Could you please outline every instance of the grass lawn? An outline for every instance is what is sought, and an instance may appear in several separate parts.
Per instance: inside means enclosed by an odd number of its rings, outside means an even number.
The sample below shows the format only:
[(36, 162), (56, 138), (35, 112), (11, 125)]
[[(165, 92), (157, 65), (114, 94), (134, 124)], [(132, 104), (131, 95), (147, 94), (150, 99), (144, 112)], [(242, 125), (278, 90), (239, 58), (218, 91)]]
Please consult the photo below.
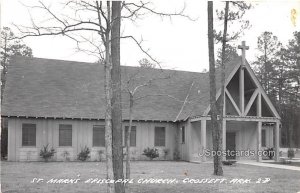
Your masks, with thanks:
[[(129, 185), (127, 192), (134, 193), (201, 193), (228, 193), (232, 192), (249, 193), (296, 193), (300, 191), (300, 172), (296, 171), (243, 165), (236, 164), (235, 166), (224, 166), (224, 177), (217, 177), (212, 175), (213, 168), (211, 163), (205, 163), (197, 164), (185, 162), (153, 161), (137, 161), (132, 163), (132, 176), (134, 183)], [(1, 185), (2, 193), (42, 193), (51, 192), (56, 193), (60, 192), (69, 193), (81, 193), (86, 192), (91, 193), (102, 192), (106, 192), (106, 184), (94, 184), (84, 183), (84, 181), (90, 178), (105, 178), (105, 163), (91, 162), (51, 162), (47, 163), (39, 162), (1, 162)], [(170, 184), (140, 184), (136, 182), (141, 178), (146, 179), (155, 178), (172, 179), (176, 178), (178, 183)], [(222, 183), (201, 183), (197, 184), (183, 183), (184, 178), (197, 179), (219, 179), (223, 178), (227, 180)], [(52, 178), (65, 179), (67, 178), (72, 179), (77, 178), (78, 173), (80, 180), (77, 184), (57, 184), (45, 183)], [(238, 184), (240, 183), (230, 183), (231, 180), (236, 178), (251, 179), (250, 183)], [(260, 178), (270, 178), (269, 183), (255, 183)], [(38, 183), (30, 183), (35, 178), (41, 178), (45, 181)]]

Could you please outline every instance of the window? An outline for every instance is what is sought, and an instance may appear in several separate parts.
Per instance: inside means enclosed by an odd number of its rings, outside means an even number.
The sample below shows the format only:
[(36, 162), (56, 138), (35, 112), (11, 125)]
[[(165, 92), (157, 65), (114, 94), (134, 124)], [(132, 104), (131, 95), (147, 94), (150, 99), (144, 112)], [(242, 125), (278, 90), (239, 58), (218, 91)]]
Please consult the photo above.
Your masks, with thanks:
[(72, 125), (60, 124), (59, 127), (59, 146), (72, 146)]
[(185, 127), (183, 126), (182, 125), (181, 132), (182, 144), (186, 143), (185, 142)]
[(266, 130), (264, 129), (262, 129), (262, 135), (261, 133), (262, 140), (261, 138), (262, 145), (261, 143), (262, 147), (266, 147)]
[(103, 125), (96, 125), (94, 126), (93, 127), (93, 146), (96, 147), (105, 147), (105, 126)]
[[(131, 128), (130, 139), (130, 146), (134, 146), (135, 148), (136, 144), (136, 126), (132, 126)], [(127, 132), (129, 128), (129, 126), (125, 126), (125, 141), (127, 138)], [(125, 144), (126, 146), (126, 141)]]
[(155, 127), (155, 140), (154, 145), (157, 146), (165, 146), (165, 127)]
[(22, 146), (36, 146), (36, 124), (22, 124)]

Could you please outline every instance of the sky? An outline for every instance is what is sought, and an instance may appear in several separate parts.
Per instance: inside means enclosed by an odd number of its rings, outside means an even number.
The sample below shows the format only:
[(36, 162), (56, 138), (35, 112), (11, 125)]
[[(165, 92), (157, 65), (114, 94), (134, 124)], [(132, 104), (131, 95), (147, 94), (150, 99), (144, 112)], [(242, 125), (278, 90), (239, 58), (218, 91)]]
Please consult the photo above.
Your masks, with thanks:
[[(208, 68), (207, 24), (207, 2), (196, 0), (184, 0), (162, 1), (154, 0), (151, 5), (155, 10), (163, 12), (172, 12), (180, 10), (185, 6), (186, 7), (184, 13), (197, 20), (193, 21), (182, 17), (162, 18), (158, 16), (147, 14), (141, 19), (133, 23), (129, 21), (123, 21), (121, 28), (122, 34), (127, 35), (133, 35), (138, 40), (143, 39), (143, 47), (156, 59), (161, 62), (161, 68), (200, 72)], [(257, 37), (265, 31), (272, 31), (284, 45), (290, 40), (294, 31), (300, 30), (300, 0), (288, 1), (252, 1), (253, 8), (246, 13), (244, 18), (250, 21), (251, 28), (245, 30), (243, 35), (237, 40), (231, 43), (237, 47), (244, 39), (250, 48), (246, 54), (247, 60), (251, 62), (254, 61), (257, 54)], [(22, 41), (33, 49), (33, 53), (34, 57), (78, 61), (93, 62), (97, 61), (95, 57), (82, 53), (76, 51), (74, 42), (68, 38), (60, 36), (58, 37), (49, 36), (47, 37), (34, 37), (26, 38)], [(1, 25), (10, 27), (17, 31), (11, 24), (31, 26), (29, 11), (35, 21), (40, 21), (45, 18), (45, 14), (38, 11), (31, 12), (22, 4), (38, 5), (38, 0), (2, 0), (1, 11)], [(137, 66), (139, 60), (146, 57), (133, 42), (128, 39), (122, 39), (121, 44), (121, 65)], [(53, 11), (60, 13), (58, 0), (45, 0), (46, 5), (52, 5)], [(294, 26), (291, 20), (291, 9), (295, 9), (298, 17)], [(215, 1), (215, 7), (222, 10), (224, 3)], [(215, 27), (221, 29), (222, 25), (215, 19)], [(238, 30), (239, 28), (235, 26), (229, 26), (229, 30)]]

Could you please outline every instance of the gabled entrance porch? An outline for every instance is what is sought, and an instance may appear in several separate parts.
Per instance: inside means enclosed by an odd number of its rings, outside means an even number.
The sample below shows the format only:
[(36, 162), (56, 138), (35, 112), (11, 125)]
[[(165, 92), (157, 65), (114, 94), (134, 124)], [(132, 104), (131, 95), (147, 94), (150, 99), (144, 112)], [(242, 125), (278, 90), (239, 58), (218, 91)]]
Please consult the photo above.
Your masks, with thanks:
[[(241, 64), (237, 64), (235, 68), (228, 76), (225, 81), (224, 96), (221, 102), (221, 89), (219, 89), (216, 97), (218, 106), (223, 102), (223, 121), (219, 123), (222, 131), (222, 148), (224, 153), (227, 150), (240, 152), (248, 150), (255, 153), (248, 156), (226, 155), (223, 156), (224, 159), (243, 159), (247, 157), (250, 159), (255, 159), (259, 162), (262, 158), (261, 154), (262, 150), (262, 146), (266, 146), (275, 149), (275, 160), (279, 161), (279, 137), (280, 117), (278, 113), (260, 84), (254, 73), (245, 59), (245, 50), (249, 48), (244, 43), (238, 48), (242, 49), (242, 59)], [(191, 140), (190, 148), (192, 148), (190, 152), (190, 160), (195, 159), (195, 154), (199, 156), (198, 152), (202, 152), (205, 150), (213, 150), (212, 141), (212, 134), (210, 124), (210, 107), (209, 105), (202, 115), (193, 117), (190, 120)], [(202, 161), (206, 160), (208, 156), (201, 156)], [(266, 144), (266, 140), (268, 137), (268, 144)], [(264, 126), (268, 123), (268, 127)]]
[[(268, 148), (273, 148), (275, 153), (273, 159), (279, 162), (279, 128), (280, 122), (275, 118), (266, 118), (243, 117), (225, 116), (222, 126), (222, 151), (227, 153), (223, 158), (225, 160), (231, 159), (238, 160), (255, 160), (259, 162), (262, 160), (264, 150)], [(208, 155), (204, 153), (213, 150), (212, 133), (210, 125), (210, 117), (202, 117), (197, 120), (193, 120), (190, 125), (191, 133), (190, 143), (189, 144), (190, 153), (189, 161), (206, 161), (212, 159), (211, 154), (207, 156)], [(236, 152), (228, 154), (228, 150), (231, 152)]]

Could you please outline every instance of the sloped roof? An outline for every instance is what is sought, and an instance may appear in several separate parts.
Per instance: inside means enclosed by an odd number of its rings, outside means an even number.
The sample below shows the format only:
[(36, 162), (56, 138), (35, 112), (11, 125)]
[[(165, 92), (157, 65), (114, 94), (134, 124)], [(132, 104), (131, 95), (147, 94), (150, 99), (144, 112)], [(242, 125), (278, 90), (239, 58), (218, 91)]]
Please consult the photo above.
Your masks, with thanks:
[[(37, 58), (15, 57), (11, 62), (8, 71), (3, 103), (2, 106), (2, 116), (16, 116), (33, 117), (99, 119), (105, 119), (104, 71), (104, 66), (100, 64), (57, 60)], [(152, 69), (147, 69), (136, 67), (122, 66), (122, 84), (124, 89), (122, 95), (123, 119), (128, 119), (128, 94), (124, 90), (129, 87), (134, 88), (135, 86), (151, 82), (151, 84), (140, 88), (134, 97), (138, 98), (144, 96), (146, 96), (135, 102), (134, 108), (133, 119), (138, 120), (168, 121), (183, 120), (191, 116), (202, 115), (209, 104), (209, 78), (208, 73), (202, 73), (170, 70)], [(239, 56), (226, 65), (226, 78), (236, 65), (240, 65), (241, 60)], [(217, 87), (220, 87), (219, 81), (220, 73), (221, 72), (217, 71)], [(126, 84), (130, 77), (135, 77), (130, 85)]]

